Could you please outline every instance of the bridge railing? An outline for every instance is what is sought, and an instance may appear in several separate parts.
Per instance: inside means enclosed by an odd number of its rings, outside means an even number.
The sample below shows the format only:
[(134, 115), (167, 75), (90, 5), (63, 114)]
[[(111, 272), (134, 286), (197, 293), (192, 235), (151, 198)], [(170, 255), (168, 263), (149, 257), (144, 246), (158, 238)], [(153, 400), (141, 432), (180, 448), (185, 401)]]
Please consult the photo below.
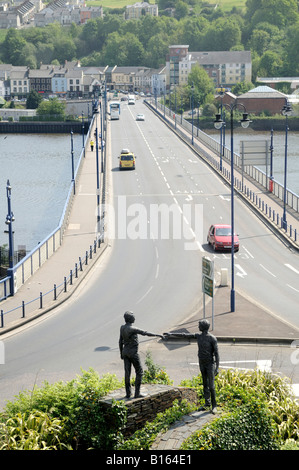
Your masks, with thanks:
[[(212, 164), (220, 170), (220, 158), (221, 144), (210, 136), (185, 119), (180, 115), (176, 114), (161, 103), (155, 100), (154, 104), (146, 100), (147, 104), (158, 112), (161, 117), (165, 118), (170, 126), (175, 129), (178, 134), (185, 138), (187, 133), (191, 144), (193, 134), (193, 147), (210, 160), (213, 160)], [(248, 192), (248, 188), (236, 178), (234, 184), (240, 190), (256, 204), (262, 209), (269, 219), (282, 229), (283, 226), (282, 217), (270, 207), (262, 201), (260, 197), (253, 193)], [(262, 170), (255, 166), (245, 166), (243, 170), (245, 174), (260, 184), (268, 190), (269, 178)], [(286, 188), (286, 205), (299, 214), (299, 195)], [(272, 192), (280, 201), (284, 201), (284, 186), (274, 179), (272, 181), (273, 185)], [(286, 231), (290, 238), (297, 244), (299, 235), (292, 225), (287, 224)], [(222, 148), (222, 153), (223, 159), (230, 163), (231, 161), (231, 153), (230, 149), (226, 147)], [(234, 166), (242, 169), (242, 163), (240, 155), (234, 152)], [(202, 144), (215, 154), (213, 157), (200, 146), (198, 142)], [(227, 178), (230, 179), (230, 174), (226, 174)]]
[[(81, 169), (85, 156), (86, 148), (93, 122), (92, 121), (87, 134), (86, 133), (85, 145), (82, 149), (77, 165), (74, 172), (74, 180), (71, 181), (65, 204), (59, 224), (53, 232), (52, 232), (40, 243), (19, 262), (13, 267), (14, 283), (14, 293), (44, 264), (61, 245), (71, 208), (75, 191), (74, 190), (75, 185), (80, 175)], [(0, 280), (0, 301), (12, 295), (10, 281), (11, 277), (7, 277)]]

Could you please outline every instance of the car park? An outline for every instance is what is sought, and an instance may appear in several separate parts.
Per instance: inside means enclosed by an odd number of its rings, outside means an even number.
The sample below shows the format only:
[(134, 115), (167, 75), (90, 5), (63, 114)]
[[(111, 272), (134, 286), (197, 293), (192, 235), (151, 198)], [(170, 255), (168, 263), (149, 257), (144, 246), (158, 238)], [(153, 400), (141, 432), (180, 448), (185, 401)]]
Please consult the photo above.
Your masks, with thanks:
[[(231, 225), (220, 224), (216, 224), (210, 226), (207, 237), (208, 244), (213, 246), (214, 251), (227, 250), (231, 250), (232, 244), (232, 234)], [(239, 251), (239, 240), (238, 235), (234, 234), (234, 251)]]
[(119, 168), (120, 170), (125, 169), (135, 169), (135, 157), (134, 153), (130, 152), (130, 150), (128, 149), (123, 149), (121, 152), (119, 159)]

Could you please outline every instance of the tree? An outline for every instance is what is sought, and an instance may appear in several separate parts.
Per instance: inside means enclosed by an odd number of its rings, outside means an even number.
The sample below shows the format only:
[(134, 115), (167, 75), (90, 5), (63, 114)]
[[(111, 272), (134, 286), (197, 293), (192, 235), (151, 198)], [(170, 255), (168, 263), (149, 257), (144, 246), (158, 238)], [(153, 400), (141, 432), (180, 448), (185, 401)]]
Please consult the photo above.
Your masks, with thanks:
[(21, 58), (23, 48), (26, 46), (26, 42), (23, 38), (18, 30), (12, 28), (8, 30), (4, 41), (2, 49), (3, 49), (3, 61), (7, 63), (11, 63), (13, 65), (22, 65), (20, 62), (20, 56)]
[(194, 103), (201, 105), (213, 100), (214, 85), (212, 81), (205, 70), (197, 64), (193, 66), (191, 71), (188, 77), (188, 83), (189, 95), (191, 98), (193, 94)]
[(280, 76), (280, 71), (282, 67), (282, 61), (279, 55), (276, 53), (272, 51), (266, 51), (262, 56), (260, 61), (259, 68), (259, 75), (264, 76)]
[(26, 103), (26, 108), (29, 109), (34, 109), (38, 108), (38, 107), (42, 101), (42, 96), (34, 90), (31, 90), (29, 94)]
[(43, 100), (40, 104), (37, 109), (37, 115), (42, 116), (49, 115), (56, 116), (59, 118), (64, 118), (65, 116), (65, 103), (60, 101), (56, 97), (47, 101)]
[(175, 6), (175, 18), (180, 19), (186, 17), (188, 14), (189, 9), (187, 4), (181, 0), (177, 0)]
[(246, 4), (247, 10), (247, 17), (250, 21), (253, 27), (257, 24), (261, 22), (266, 22), (270, 23), (279, 27), (285, 27), (286, 25), (295, 23), (299, 19), (298, 10), (298, 5), (297, 0), (247, 0)]

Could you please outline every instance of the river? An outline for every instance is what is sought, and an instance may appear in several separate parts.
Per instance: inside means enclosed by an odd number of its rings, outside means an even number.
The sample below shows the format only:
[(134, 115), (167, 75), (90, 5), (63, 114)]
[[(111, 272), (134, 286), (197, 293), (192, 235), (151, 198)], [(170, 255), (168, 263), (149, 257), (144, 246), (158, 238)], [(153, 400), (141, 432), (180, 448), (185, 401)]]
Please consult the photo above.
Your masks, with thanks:
[[(299, 132), (288, 131), (287, 148), (287, 188), (298, 195), (299, 195)], [(285, 132), (273, 132), (273, 175), (275, 180), (284, 186), (285, 145)], [(234, 153), (240, 154), (240, 141), (261, 140), (271, 140), (271, 136), (270, 132), (266, 132), (254, 131), (249, 128), (245, 131), (238, 128), (234, 130), (234, 137), (233, 141), (234, 149)], [(210, 130), (205, 132), (210, 135), (219, 142), (220, 140), (220, 132), (218, 131)], [(225, 143), (226, 147), (231, 148), (230, 138), (230, 130), (226, 130)], [(260, 169), (266, 173), (266, 167), (261, 165)], [(270, 170), (268, 167), (268, 176)]]
[[(8, 244), (7, 226), (5, 222), (8, 210), (6, 190), (7, 180), (11, 183), (11, 208), (15, 218), (13, 225), (14, 235), (14, 247), (16, 251), (19, 246), (25, 246), (27, 251), (31, 250), (58, 226), (63, 210), (72, 179), (71, 136), (64, 134), (9, 134), (0, 136), (0, 228), (0, 246)], [(82, 149), (82, 136), (74, 133), (73, 142), (75, 169)]]

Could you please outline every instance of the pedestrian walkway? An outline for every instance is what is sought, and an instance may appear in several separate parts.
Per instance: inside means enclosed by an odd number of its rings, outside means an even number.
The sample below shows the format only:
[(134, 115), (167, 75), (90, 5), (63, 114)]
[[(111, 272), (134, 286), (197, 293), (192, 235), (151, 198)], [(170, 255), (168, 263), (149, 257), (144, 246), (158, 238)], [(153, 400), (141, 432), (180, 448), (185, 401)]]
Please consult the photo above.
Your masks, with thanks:
[[(48, 312), (69, 298), (82, 282), (84, 278), (101, 256), (110, 249), (106, 242), (94, 245), (99, 235), (99, 210), (97, 194), (97, 173), (96, 150), (91, 150), (89, 142), (86, 142), (86, 151), (79, 178), (76, 184), (76, 192), (61, 246), (28, 280), (25, 284), (21, 286), (13, 297), (9, 297), (0, 303), (0, 308), (3, 312), (4, 327), (0, 329), (0, 336)], [(64, 278), (69, 277), (72, 270), (72, 280), (68, 282), (66, 292)], [(90, 135), (92, 139), (94, 135), (96, 123), (94, 120)], [(57, 300), (54, 300), (54, 285), (57, 285)], [(22, 307), (24, 303), (25, 317), (22, 316)], [(79, 264), (80, 258), (82, 262), (82, 272)], [(102, 188), (102, 174), (99, 187)], [(41, 293), (42, 295), (42, 309), (41, 306)]]
[(160, 433), (155, 440), (152, 446), (151, 445), (151, 450), (155, 451), (178, 450), (186, 439), (214, 419), (218, 417), (218, 414), (215, 415), (208, 411), (196, 411), (185, 416), (180, 420), (176, 421), (165, 433)]
[[(277, 224), (277, 215), (279, 215), (279, 220), (281, 220), (284, 205), (283, 201), (247, 174), (243, 174), (243, 183), (244, 191), (241, 190), (242, 174), (240, 168), (234, 168), (235, 196), (241, 198), (268, 226), (286, 244), (299, 253), (299, 213), (286, 205), (286, 214), (288, 229), (287, 231)], [(231, 165), (224, 157), (222, 160), (222, 171), (219, 170), (220, 162), (219, 155), (216, 155), (214, 151), (200, 141), (194, 130), (193, 139), (194, 145), (191, 144), (191, 134), (177, 120), (175, 125), (176, 129), (174, 129), (174, 118), (166, 115), (162, 117), (160, 114), (162, 120), (167, 122), (170, 128), (180, 136), (187, 144), (193, 150), (199, 154), (201, 158), (211, 165), (226, 182), (230, 187), (230, 179)], [(294, 236), (297, 232), (296, 241)], [(150, 108), (155, 112), (155, 108)]]
[[(92, 267), (102, 259), (109, 255), (110, 247), (106, 242), (102, 243), (95, 253), (91, 249), (98, 234), (98, 216), (99, 208), (97, 204), (97, 178), (96, 151), (91, 151), (88, 143), (85, 159), (83, 164), (72, 207), (67, 228), (65, 232), (62, 245), (52, 256), (17, 292), (14, 297), (10, 297), (0, 303), (0, 308), (4, 313), (4, 327), (0, 329), (0, 336), (13, 329), (55, 308), (70, 297)], [(230, 312), (229, 302), (230, 296), (228, 287), (216, 287), (214, 314), (214, 327), (213, 332), (220, 341), (232, 341), (255, 342), (259, 341), (281, 343), (289, 343), (299, 338), (299, 330), (275, 316), (247, 298), (236, 290), (236, 312)], [(73, 284), (68, 286), (67, 292), (62, 292), (57, 300), (52, 300), (54, 284), (63, 284), (64, 277), (69, 275), (79, 257), (83, 257), (88, 251), (88, 265), (83, 268), (83, 272), (78, 272), (78, 279), (73, 275)], [(192, 318), (187, 319), (181, 324), (176, 326), (176, 330), (191, 332), (198, 332), (198, 319), (202, 317), (203, 313), (200, 308)], [(108, 120), (106, 145), (107, 157), (107, 185), (109, 181), (109, 176), (111, 172), (110, 153), (110, 140), (109, 136), (110, 124)], [(46, 295), (49, 291), (48, 301), (44, 300), (42, 308), (40, 308), (39, 300), (41, 292)], [(266, 193), (264, 189), (265, 197), (271, 200), (271, 204), (278, 204), (271, 193)], [(288, 215), (292, 220), (294, 227), (299, 224), (297, 218), (293, 215)], [(22, 318), (22, 301), (26, 306), (25, 318)], [(273, 226), (273, 230), (280, 235), (280, 229)], [(110, 192), (107, 186), (106, 193), (106, 203)], [(94, 128), (89, 135), (94, 136)], [(282, 239), (287, 243), (287, 237)], [(204, 152), (211, 152), (205, 148)]]

